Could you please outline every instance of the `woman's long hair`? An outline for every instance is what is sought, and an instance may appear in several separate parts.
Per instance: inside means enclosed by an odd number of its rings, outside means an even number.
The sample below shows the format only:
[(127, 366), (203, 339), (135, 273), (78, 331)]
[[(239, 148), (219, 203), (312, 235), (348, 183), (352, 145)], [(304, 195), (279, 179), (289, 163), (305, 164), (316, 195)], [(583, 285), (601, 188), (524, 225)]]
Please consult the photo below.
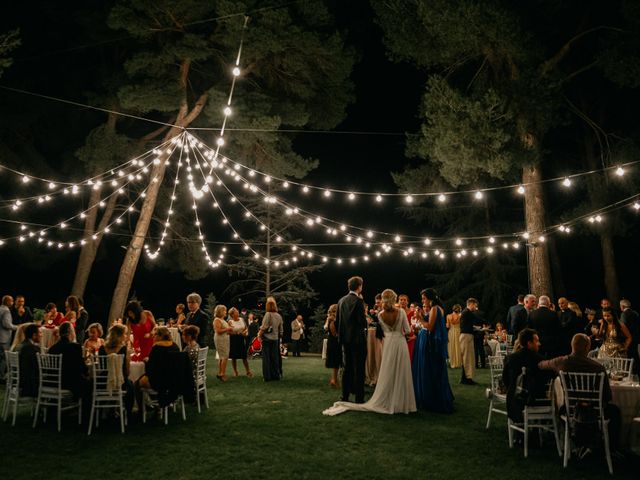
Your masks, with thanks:
[(432, 305), (438, 306), (442, 308), (443, 304), (435, 289), (431, 288), (426, 288), (421, 291), (421, 295), (424, 295), (427, 299), (431, 301)]
[[(125, 309), (125, 315), (127, 318), (127, 320), (134, 324), (138, 324), (141, 320), (143, 309), (141, 304), (137, 301), (130, 301), (127, 305)], [(128, 317), (128, 312), (132, 312), (134, 316), (133, 319)]]
[(115, 349), (119, 347), (124, 343), (127, 330), (126, 326), (119, 324), (114, 324), (109, 330), (105, 342), (105, 348), (111, 349)]

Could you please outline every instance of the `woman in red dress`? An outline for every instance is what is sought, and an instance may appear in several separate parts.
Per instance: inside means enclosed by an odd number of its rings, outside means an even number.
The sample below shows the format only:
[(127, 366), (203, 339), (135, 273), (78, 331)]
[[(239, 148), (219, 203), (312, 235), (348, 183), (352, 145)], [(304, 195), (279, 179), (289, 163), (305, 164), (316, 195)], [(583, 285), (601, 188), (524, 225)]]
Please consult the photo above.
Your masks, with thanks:
[(60, 326), (64, 321), (64, 317), (62, 313), (58, 312), (57, 307), (55, 303), (49, 302), (45, 307), (45, 312), (43, 320), (43, 326), (47, 328), (55, 328)]
[(154, 343), (152, 332), (156, 326), (155, 320), (151, 312), (143, 309), (140, 303), (136, 301), (132, 301), (127, 304), (125, 311), (125, 316), (127, 320), (127, 325), (133, 335), (133, 344), (134, 350), (141, 360), (146, 361), (148, 358)]

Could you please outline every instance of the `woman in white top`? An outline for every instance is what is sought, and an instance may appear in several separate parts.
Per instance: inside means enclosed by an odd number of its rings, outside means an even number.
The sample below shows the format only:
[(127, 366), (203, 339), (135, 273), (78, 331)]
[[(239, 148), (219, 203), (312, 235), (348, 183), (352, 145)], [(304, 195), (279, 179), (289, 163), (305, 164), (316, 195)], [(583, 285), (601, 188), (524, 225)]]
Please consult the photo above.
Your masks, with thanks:
[(228, 323), (232, 330), (230, 340), (230, 354), (229, 356), (232, 360), (232, 367), (234, 372), (234, 376), (238, 377), (237, 360), (242, 360), (245, 368), (246, 374), (249, 377), (253, 376), (247, 360), (247, 346), (246, 339), (248, 335), (248, 328), (243, 318), (239, 316), (238, 310), (234, 307), (229, 310), (229, 316)]

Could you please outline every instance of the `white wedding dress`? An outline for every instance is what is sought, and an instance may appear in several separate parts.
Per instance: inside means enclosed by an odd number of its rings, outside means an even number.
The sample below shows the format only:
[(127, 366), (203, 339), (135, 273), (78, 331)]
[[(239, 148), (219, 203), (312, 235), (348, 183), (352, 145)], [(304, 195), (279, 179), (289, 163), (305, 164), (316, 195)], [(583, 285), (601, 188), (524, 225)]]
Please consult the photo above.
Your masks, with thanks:
[(389, 326), (379, 317), (379, 321), (385, 334), (381, 365), (376, 387), (372, 396), (366, 403), (360, 404), (342, 401), (337, 402), (331, 407), (323, 411), (324, 415), (334, 416), (347, 411), (365, 411), (388, 414), (417, 412), (416, 406), (409, 353), (405, 336), (410, 330), (406, 314), (403, 309), (398, 309), (398, 313), (394, 326)]

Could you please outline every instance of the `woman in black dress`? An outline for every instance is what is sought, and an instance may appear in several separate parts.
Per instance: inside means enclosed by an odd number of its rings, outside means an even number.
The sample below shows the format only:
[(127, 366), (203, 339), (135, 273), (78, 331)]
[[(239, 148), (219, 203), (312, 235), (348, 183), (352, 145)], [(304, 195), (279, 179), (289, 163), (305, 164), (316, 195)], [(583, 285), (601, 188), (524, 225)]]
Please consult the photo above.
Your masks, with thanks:
[(230, 353), (229, 358), (232, 359), (232, 365), (235, 378), (238, 376), (237, 364), (237, 360), (242, 360), (245, 368), (246, 374), (249, 378), (253, 376), (247, 360), (247, 344), (246, 340), (248, 335), (248, 328), (244, 319), (239, 316), (239, 311), (235, 308), (231, 308), (229, 311), (229, 318), (228, 322), (233, 331), (230, 336)]
[(328, 333), (327, 348), (325, 364), (326, 368), (331, 368), (332, 370), (331, 378), (329, 384), (334, 388), (338, 388), (338, 371), (341, 365), (341, 350), (338, 341), (338, 332), (335, 324), (337, 309), (337, 304), (334, 304), (329, 307), (327, 314), (326, 329)]

